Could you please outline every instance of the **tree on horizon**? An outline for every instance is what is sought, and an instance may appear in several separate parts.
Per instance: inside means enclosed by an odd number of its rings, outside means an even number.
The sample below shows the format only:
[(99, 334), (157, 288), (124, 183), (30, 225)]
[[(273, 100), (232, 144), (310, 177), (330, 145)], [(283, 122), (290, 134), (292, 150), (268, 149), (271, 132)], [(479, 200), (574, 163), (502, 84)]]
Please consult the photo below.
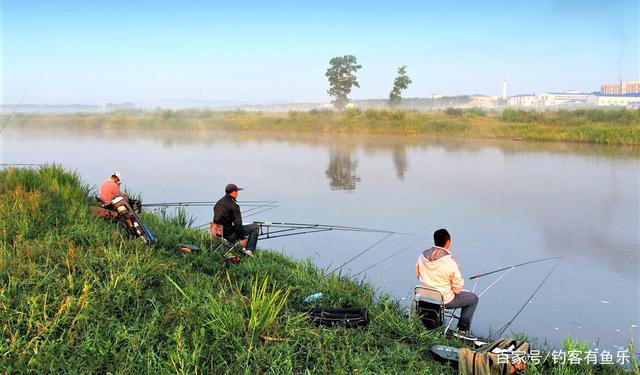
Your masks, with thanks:
[(404, 90), (413, 82), (408, 76), (406, 70), (406, 64), (398, 68), (398, 72), (394, 82), (393, 87), (389, 95), (390, 104), (392, 107), (396, 106), (400, 103), (402, 98), (401, 95), (402, 90)]
[(330, 86), (329, 90), (327, 91), (334, 99), (333, 103), (336, 108), (340, 110), (344, 109), (348, 102), (348, 96), (354, 86), (359, 88), (360, 87), (355, 74), (362, 66), (357, 63), (357, 58), (351, 54), (339, 57), (335, 57), (330, 60), (330, 65), (325, 74), (328, 79)]

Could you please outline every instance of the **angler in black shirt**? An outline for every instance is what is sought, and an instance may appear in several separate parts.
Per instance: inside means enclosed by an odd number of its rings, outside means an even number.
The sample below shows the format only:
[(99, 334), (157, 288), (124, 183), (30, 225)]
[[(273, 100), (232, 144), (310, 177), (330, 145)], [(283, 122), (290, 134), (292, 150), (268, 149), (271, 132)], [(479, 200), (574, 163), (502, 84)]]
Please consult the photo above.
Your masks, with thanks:
[(243, 189), (238, 187), (234, 184), (228, 184), (225, 189), (225, 196), (218, 201), (214, 207), (214, 215), (213, 222), (223, 226), (223, 237), (227, 240), (232, 242), (238, 240), (242, 240), (243, 250), (246, 256), (253, 256), (257, 243), (259, 232), (259, 226), (256, 224), (243, 225), (240, 209), (237, 201), (238, 191)]

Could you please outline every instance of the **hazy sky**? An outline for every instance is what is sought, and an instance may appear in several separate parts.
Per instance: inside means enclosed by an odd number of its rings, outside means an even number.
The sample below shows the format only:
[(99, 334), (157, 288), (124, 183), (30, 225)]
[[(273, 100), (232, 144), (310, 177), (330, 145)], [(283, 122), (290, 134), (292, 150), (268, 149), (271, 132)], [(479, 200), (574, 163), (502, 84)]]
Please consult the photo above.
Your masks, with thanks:
[(27, 103), (102, 103), (112, 101), (150, 101), (164, 99), (200, 99), (202, 89), (204, 99), (255, 102), (284, 101), (328, 101), (325, 73), (330, 57), (352, 53), (363, 66), (358, 76), (361, 87), (352, 91), (351, 98), (376, 98), (387, 97), (398, 66), (405, 64), (414, 84), (404, 93), (405, 97), (424, 96), (439, 93), (450, 95), (468, 93), (499, 94), (503, 73), (508, 76), (510, 93), (575, 90), (597, 91), (601, 83), (639, 78), (639, 0), (567, 1), (444, 1), (151, 1), (45, 1), (1, 0), (2, 46), (1, 50), (2, 98), (5, 103), (15, 102), (25, 94)]

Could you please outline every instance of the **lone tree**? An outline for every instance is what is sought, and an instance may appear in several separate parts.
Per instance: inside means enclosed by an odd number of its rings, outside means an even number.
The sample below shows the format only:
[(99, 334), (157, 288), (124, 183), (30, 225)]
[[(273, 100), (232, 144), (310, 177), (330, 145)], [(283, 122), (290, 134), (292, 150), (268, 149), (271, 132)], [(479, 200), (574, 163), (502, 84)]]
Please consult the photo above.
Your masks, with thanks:
[(335, 97), (334, 104), (337, 109), (342, 110), (348, 102), (348, 96), (350, 93), (353, 86), (360, 87), (355, 74), (362, 66), (358, 64), (355, 56), (351, 55), (346, 55), (341, 57), (335, 57), (330, 60), (330, 65), (325, 74), (328, 79), (330, 86), (328, 93), (333, 97)]
[(411, 79), (407, 76), (406, 71), (406, 66), (404, 65), (398, 68), (398, 74), (395, 79), (393, 87), (389, 95), (390, 102), (391, 106), (395, 106), (399, 104), (401, 100), (401, 91), (405, 89), (412, 83)]

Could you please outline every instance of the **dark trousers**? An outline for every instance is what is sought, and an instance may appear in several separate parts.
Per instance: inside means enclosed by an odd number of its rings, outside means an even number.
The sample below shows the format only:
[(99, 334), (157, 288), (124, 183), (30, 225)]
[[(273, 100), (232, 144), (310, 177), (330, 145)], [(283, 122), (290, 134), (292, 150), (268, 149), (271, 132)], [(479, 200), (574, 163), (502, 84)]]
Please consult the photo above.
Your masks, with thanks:
[(247, 238), (247, 242), (246, 249), (251, 251), (255, 251), (258, 239), (259, 231), (259, 227), (258, 225), (254, 223), (254, 224), (243, 225), (242, 229), (244, 233)]
[[(259, 228), (258, 224), (253, 223), (253, 224), (242, 225), (242, 230), (247, 240), (246, 250), (255, 251), (258, 239), (259, 232)], [(224, 236), (227, 241), (233, 242), (238, 240), (234, 232), (228, 236)]]
[(471, 324), (472, 319), (479, 300), (478, 296), (471, 292), (463, 291), (456, 295), (455, 295), (454, 299), (445, 305), (445, 308), (450, 309), (454, 309), (461, 308), (460, 318), (458, 322), (458, 330), (469, 331)]

